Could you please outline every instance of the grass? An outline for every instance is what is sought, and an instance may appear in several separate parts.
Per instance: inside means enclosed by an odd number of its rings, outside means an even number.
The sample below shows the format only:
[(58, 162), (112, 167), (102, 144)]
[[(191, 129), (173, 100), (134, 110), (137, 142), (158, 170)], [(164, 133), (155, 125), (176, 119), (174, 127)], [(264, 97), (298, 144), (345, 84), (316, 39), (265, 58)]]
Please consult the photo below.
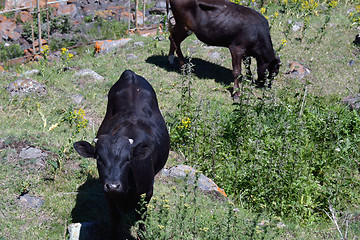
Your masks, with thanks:
[[(7, 70), (21, 73), (34, 68), (42, 69), (42, 73), (32, 78), (47, 86), (48, 93), (43, 96), (10, 97), (4, 88), (15, 79), (7, 75), (1, 75), (0, 104), (0, 192), (0, 239), (63, 239), (67, 237), (66, 227), (72, 222), (93, 221), (100, 223), (101, 231), (106, 232), (106, 204), (98, 187), (96, 164), (94, 160), (80, 158), (70, 146), (73, 141), (83, 139), (91, 142), (105, 113), (107, 92), (125, 69), (130, 69), (146, 78), (153, 86), (172, 138), (172, 150), (185, 157), (180, 159), (172, 157), (168, 160), (167, 167), (181, 163), (196, 167), (214, 180), (229, 196), (232, 203), (204, 195), (192, 187), (167, 181), (162, 178), (157, 179), (147, 222), (147, 239), (330, 239), (340, 239), (338, 229), (325, 213), (331, 214), (328, 201), (334, 206), (340, 231), (350, 239), (359, 237), (359, 173), (357, 164), (358, 150), (359, 118), (356, 111), (350, 111), (339, 101), (345, 96), (358, 93), (359, 87), (359, 51), (352, 43), (358, 31), (352, 25), (346, 10), (357, 7), (355, 2), (338, 3), (335, 9), (317, 14), (306, 14), (292, 7), (283, 12), (280, 4), (266, 5), (265, 15), (270, 17), (272, 39), (283, 64), (271, 90), (256, 89), (250, 85), (244, 85), (240, 102), (234, 104), (231, 98), (231, 60), (228, 48), (208, 48), (193, 36), (184, 41), (182, 49), (193, 65), (192, 72), (182, 75), (179, 70), (170, 67), (166, 60), (170, 42), (135, 36), (129, 44), (113, 53), (93, 57), (93, 49), (79, 48), (73, 59), (65, 63), (71, 67), (90, 68), (105, 77), (104, 81), (73, 77), (74, 71), (59, 71), (59, 64), (55, 63), (42, 67), (39, 62), (13, 67), (8, 66)], [(21, 160), (18, 155), (24, 146), (33, 146), (49, 153), (42, 167), (32, 160)], [(18, 205), (18, 198), (24, 190), (46, 201), (41, 209), (28, 209)], [(312, 72), (302, 79), (291, 78), (286, 74), (288, 63), (294, 61), (304, 63)], [(306, 30), (293, 31), (289, 22), (304, 22), (306, 18), (308, 23)], [(74, 104), (70, 98), (76, 94), (84, 95), (84, 101), (79, 105)], [(214, 61), (209, 54), (215, 51), (220, 54), (220, 59)], [(84, 110), (87, 123), (78, 126), (83, 121), (79, 109)], [(144, 41), (144, 48), (133, 45), (137, 41)], [(137, 55), (137, 59), (125, 60), (128, 54)], [(327, 15), (331, 19), (322, 31)], [(349, 60), (354, 60), (356, 65), (350, 66)], [(281, 222), (287, 226), (282, 228), (277, 225)]]

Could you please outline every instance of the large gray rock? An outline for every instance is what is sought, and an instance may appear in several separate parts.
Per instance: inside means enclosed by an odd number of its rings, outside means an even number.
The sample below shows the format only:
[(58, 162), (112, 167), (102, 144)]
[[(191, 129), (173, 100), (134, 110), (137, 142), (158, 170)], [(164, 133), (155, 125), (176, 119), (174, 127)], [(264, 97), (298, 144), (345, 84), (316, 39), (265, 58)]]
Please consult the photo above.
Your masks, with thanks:
[(24, 194), (26, 195), (20, 196), (19, 201), (20, 205), (24, 206), (23, 207), (36, 209), (42, 207), (43, 203), (44, 205), (44, 200), (38, 197), (32, 196), (28, 194)]
[(94, 71), (90, 69), (84, 69), (77, 71), (74, 75), (74, 77), (79, 78), (91, 78), (92, 80), (99, 81), (103, 81), (105, 78), (100, 75)]
[(48, 156), (48, 154), (37, 148), (31, 147), (27, 147), (22, 149), (19, 155), (20, 158), (25, 159), (40, 159)]
[(133, 39), (130, 38), (123, 38), (125, 39), (113, 40), (109, 40), (99, 41), (95, 42), (95, 53), (98, 54), (102, 54), (111, 52), (115, 51), (119, 48), (125, 45)]
[(171, 177), (177, 179), (181, 179), (186, 180), (188, 184), (192, 185), (197, 184), (199, 188), (200, 189), (205, 192), (211, 193), (215, 193), (218, 196), (223, 197), (227, 197), (227, 196), (224, 190), (218, 187), (216, 183), (214, 181), (207, 177), (203, 174), (199, 172), (195, 169), (189, 166), (185, 165), (178, 165), (168, 169), (163, 169), (161, 173), (164, 176)]
[(43, 85), (32, 79), (20, 78), (22, 79), (18, 79), (12, 83), (9, 84), (6, 88), (6, 89), (10, 94), (12, 96), (20, 95), (21, 96), (26, 94), (35, 93), (42, 95), (47, 93), (47, 91), (45, 85)]

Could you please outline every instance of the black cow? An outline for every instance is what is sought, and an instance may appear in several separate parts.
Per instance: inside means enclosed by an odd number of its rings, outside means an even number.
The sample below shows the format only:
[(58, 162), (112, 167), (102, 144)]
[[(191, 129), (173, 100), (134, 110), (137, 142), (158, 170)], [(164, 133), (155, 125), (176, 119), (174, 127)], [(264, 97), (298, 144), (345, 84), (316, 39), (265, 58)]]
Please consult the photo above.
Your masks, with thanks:
[(129, 230), (131, 226), (126, 220), (130, 214), (135, 215), (138, 221), (143, 213), (137, 214), (141, 207), (139, 203), (142, 194), (145, 194), (145, 201), (149, 202), (153, 194), (154, 177), (164, 166), (168, 157), (170, 142), (169, 135), (163, 118), (159, 110), (155, 92), (147, 80), (127, 69), (109, 91), (106, 115), (98, 131), (94, 141), (95, 147), (85, 141), (74, 142), (74, 149), (83, 157), (97, 159), (97, 166), (104, 193), (109, 205), (112, 228), (112, 239), (120, 239), (131, 238)]
[(258, 87), (264, 87), (267, 69), (269, 73), (268, 77), (270, 80), (268, 87), (271, 87), (271, 79), (279, 73), (280, 60), (275, 54), (271, 40), (268, 22), (264, 16), (252, 9), (238, 5), (226, 0), (167, 0), (167, 9), (169, 9), (169, 1), (176, 24), (173, 27), (170, 22), (168, 23), (170, 34), (170, 43), (169, 60), (172, 65), (175, 51), (179, 59), (180, 65), (185, 65), (185, 60), (180, 48), (181, 42), (194, 31), (198, 39), (209, 45), (225, 47), (229, 48), (232, 57), (232, 61), (234, 81), (234, 90), (239, 89), (239, 80), (241, 77), (241, 63), (243, 58), (252, 56), (256, 58), (258, 78), (256, 82)]

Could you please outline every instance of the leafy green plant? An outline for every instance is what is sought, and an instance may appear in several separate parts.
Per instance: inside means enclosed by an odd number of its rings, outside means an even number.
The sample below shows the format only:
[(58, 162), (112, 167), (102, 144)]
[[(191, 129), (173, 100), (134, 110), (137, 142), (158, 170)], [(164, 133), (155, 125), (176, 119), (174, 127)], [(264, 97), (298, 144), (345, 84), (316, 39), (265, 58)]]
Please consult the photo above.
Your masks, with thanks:
[(1, 43), (3, 44), (0, 44), (0, 61), (5, 61), (14, 58), (20, 57), (24, 55), (24, 53), (19, 44), (12, 44), (9, 46), (5, 46), (5, 43)]
[(70, 51), (66, 48), (62, 48), (61, 51), (60, 63), (60, 67), (59, 72), (65, 71), (64, 70), (64, 68), (69, 66), (70, 62), (73, 58), (73, 54), (69, 52)]
[[(49, 22), (47, 22), (46, 12), (42, 12), (41, 14), (42, 22), (48, 24), (49, 24), (50, 34), (52, 34), (57, 31), (61, 33), (62, 34), (70, 33), (72, 29), (72, 23), (69, 16), (68, 15), (60, 16), (52, 18), (49, 19)], [(22, 33), (23, 37), (29, 41), (32, 41), (32, 34), (34, 34), (34, 36), (38, 36), (37, 18), (35, 17), (34, 16), (33, 20), (25, 23), (23, 28), (24, 32)], [(43, 38), (47, 38), (48, 32), (43, 30), (42, 32), (42, 36)], [(52, 50), (57, 50), (58, 48), (54, 49)]]

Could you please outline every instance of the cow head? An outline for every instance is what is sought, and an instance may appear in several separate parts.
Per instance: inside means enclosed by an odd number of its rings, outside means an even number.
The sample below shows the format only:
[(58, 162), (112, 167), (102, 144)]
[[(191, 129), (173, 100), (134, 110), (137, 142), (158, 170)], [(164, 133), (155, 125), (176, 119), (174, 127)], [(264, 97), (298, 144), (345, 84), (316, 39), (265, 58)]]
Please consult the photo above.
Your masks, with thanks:
[(277, 55), (270, 63), (268, 69), (269, 73), (268, 78), (271, 79), (278, 75), (280, 66), (281, 66), (281, 62), (279, 57)]
[(88, 158), (93, 158), (97, 159), (97, 165), (100, 178), (105, 193), (112, 194), (123, 194), (127, 193), (131, 184), (129, 181), (129, 175), (133, 166), (132, 160), (135, 158), (146, 158), (150, 153), (152, 151), (140, 143), (134, 143), (134, 140), (124, 136), (117, 137), (110, 135), (100, 135), (95, 141), (95, 147), (85, 141), (74, 142), (74, 149), (82, 156)]

